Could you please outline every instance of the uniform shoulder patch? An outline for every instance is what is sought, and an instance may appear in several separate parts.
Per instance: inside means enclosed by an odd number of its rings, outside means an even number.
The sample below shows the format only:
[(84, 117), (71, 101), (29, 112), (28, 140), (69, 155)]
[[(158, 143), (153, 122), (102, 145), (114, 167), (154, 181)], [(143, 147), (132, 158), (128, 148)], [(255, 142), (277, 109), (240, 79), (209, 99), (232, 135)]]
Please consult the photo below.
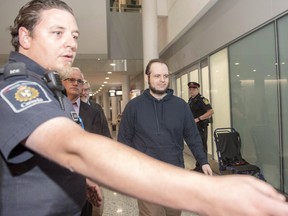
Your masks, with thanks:
[(51, 102), (52, 101), (42, 86), (35, 82), (29, 81), (19, 81), (7, 86), (3, 89), (1, 90), (0, 95), (7, 103), (11, 108), (14, 112), (18, 113), (21, 112), (38, 104), (47, 103)]
[(209, 100), (205, 98), (203, 98), (203, 101), (205, 105), (208, 105), (209, 104)]

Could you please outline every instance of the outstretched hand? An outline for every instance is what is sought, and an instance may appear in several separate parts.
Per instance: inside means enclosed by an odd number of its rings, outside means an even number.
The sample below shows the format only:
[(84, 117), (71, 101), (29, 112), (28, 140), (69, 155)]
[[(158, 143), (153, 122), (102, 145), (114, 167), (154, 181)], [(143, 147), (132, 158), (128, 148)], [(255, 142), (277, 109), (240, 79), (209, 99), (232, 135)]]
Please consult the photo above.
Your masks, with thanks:
[[(269, 216), (267, 215), (288, 216), (288, 205), (284, 196), (280, 194), (270, 185), (251, 176), (235, 175), (230, 175), (228, 176), (214, 177), (214, 186), (209, 189), (215, 191), (210, 196), (207, 201), (208, 206), (205, 211), (200, 213), (204, 215), (223, 216), (231, 216), (229, 215), (238, 216), (259, 216)], [(247, 196), (248, 193), (251, 196)]]

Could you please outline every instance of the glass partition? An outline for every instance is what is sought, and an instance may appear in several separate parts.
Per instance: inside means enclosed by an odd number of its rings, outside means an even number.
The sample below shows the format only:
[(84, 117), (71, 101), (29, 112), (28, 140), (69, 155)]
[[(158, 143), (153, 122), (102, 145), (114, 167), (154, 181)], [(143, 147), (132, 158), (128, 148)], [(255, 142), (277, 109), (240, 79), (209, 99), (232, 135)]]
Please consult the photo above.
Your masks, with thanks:
[(182, 88), (181, 83), (181, 77), (180, 77), (176, 79), (176, 89), (177, 87), (176, 95), (179, 97), (181, 97), (181, 86)]
[[(201, 83), (202, 95), (210, 101), (210, 105), (211, 104), (210, 93), (210, 83), (209, 76), (208, 59), (201, 61), (200, 66), (201, 64), (201, 73), (202, 81)], [(207, 150), (208, 154), (212, 155), (213, 149), (213, 133), (212, 129), (213, 129), (212, 125), (213, 121), (212, 122), (213, 117), (212, 115), (211, 121), (208, 127), (207, 145), (208, 149)]]
[[(227, 47), (209, 56), (209, 65), (207, 60), (200, 61), (187, 70), (178, 75), (177, 80), (177, 95), (187, 101), (188, 99), (187, 90), (187, 81), (194, 81), (199, 82), (201, 86), (200, 92), (209, 99), (214, 110), (213, 121), (212, 128), (210, 125), (211, 134), (216, 128), (227, 127), (234, 127), (240, 134), (242, 142), (242, 155), (247, 161), (260, 167), (267, 181), (276, 188), (288, 194), (288, 133), (285, 133), (288, 129), (288, 42), (288, 15), (277, 19), (252, 33), (238, 40)], [(213, 159), (217, 160), (215, 144), (211, 148), (208, 144), (208, 153), (212, 155)], [(212, 141), (213, 136), (208, 137), (208, 143)]]
[[(227, 50), (226, 48), (210, 56), (210, 61), (211, 87), (211, 104), (213, 108), (214, 112), (213, 119), (213, 129), (226, 127), (230, 127), (231, 123), (230, 122), (230, 109), (229, 90), (228, 61)], [(214, 148), (213, 159), (218, 160), (217, 157), (215, 143)]]
[(280, 75), (279, 79), (280, 81), (281, 107), (282, 131), (282, 135), (283, 141), (282, 139), (283, 146), (282, 150), (281, 159), (283, 158), (283, 171), (282, 175), (284, 178), (284, 192), (288, 194), (288, 132), (287, 134), (288, 126), (288, 108), (287, 110), (288, 104), (288, 81), (287, 83), (288, 75), (288, 40), (287, 42), (288, 34), (288, 16), (285, 16), (278, 21), (278, 31), (279, 53), (279, 61), (278, 63), (280, 71)]
[(188, 102), (189, 96), (188, 87), (187, 89), (188, 79), (188, 74), (185, 74), (181, 76), (181, 84), (182, 88), (181, 93), (181, 97), (187, 102)]
[(190, 81), (194, 82), (198, 82), (199, 83), (200, 82), (199, 79), (198, 69), (196, 69), (192, 70), (189, 74), (189, 82), (192, 82)]
[(259, 30), (235, 43), (229, 47), (229, 56), (230, 74), (231, 96), (232, 125), (239, 132), (242, 139), (242, 153), (244, 158), (251, 163), (257, 164), (261, 169), (267, 181), (277, 188), (280, 188), (280, 174), (279, 151), (279, 122), (277, 82), (277, 77), (275, 47), (274, 26), (272, 22), (270, 25), (266, 26)]

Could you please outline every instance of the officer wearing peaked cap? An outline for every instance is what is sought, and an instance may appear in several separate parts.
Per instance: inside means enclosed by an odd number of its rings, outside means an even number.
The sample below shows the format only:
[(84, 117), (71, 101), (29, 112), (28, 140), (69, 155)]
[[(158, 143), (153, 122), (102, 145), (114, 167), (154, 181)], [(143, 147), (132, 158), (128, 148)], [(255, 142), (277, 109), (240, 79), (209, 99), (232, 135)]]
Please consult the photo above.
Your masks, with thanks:
[[(189, 82), (188, 85), (189, 91), (189, 95), (190, 97), (188, 102), (198, 128), (199, 132), (200, 133), (203, 145), (203, 148), (207, 157), (207, 137), (209, 120), (213, 114), (214, 112), (211, 105), (210, 104), (208, 99), (203, 96), (199, 93), (200, 84), (196, 82)], [(197, 161), (194, 170), (197, 171), (202, 172), (201, 166)]]

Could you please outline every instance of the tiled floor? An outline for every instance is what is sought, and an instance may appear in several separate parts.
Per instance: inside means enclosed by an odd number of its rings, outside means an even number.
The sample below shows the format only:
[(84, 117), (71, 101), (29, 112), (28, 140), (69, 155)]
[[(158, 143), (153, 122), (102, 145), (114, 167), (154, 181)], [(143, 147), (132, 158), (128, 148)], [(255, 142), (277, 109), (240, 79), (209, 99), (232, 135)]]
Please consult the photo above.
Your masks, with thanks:
[[(137, 201), (133, 198), (114, 192), (104, 188), (103, 190), (104, 194), (104, 207), (103, 216), (119, 216), (117, 215), (126, 216), (138, 216), (138, 214)], [(195, 162), (191, 157), (185, 154), (184, 155), (184, 156), (186, 168), (190, 169), (194, 166)], [(181, 216), (196, 216), (196, 214), (188, 213), (183, 211)], [(112, 131), (112, 137), (116, 139), (116, 131)]]

